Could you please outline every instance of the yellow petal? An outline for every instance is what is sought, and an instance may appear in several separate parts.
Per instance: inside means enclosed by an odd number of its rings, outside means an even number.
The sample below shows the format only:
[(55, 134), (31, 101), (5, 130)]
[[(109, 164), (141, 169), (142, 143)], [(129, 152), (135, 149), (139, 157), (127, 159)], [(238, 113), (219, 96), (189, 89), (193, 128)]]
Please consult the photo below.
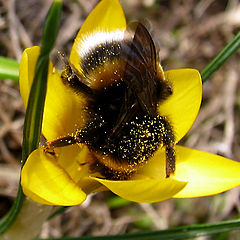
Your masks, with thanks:
[(81, 172), (82, 168), (81, 169), (80, 163), (88, 162), (85, 154), (81, 154), (83, 153), (81, 147), (77, 144), (75, 144), (70, 146), (64, 147), (59, 147), (54, 149), (54, 150), (56, 154), (56, 159), (58, 163), (68, 174), (73, 180), (75, 182), (77, 182), (83, 177)]
[(178, 192), (183, 189), (187, 182), (178, 181), (174, 179), (169, 178), (157, 179), (146, 178), (144, 179), (134, 180), (118, 181), (114, 181), (95, 178), (98, 181), (104, 185), (110, 190), (117, 195), (125, 199), (136, 202), (156, 202), (165, 200), (171, 198)]
[(25, 108), (27, 108), (27, 104), (31, 86), (33, 81), (36, 63), (40, 52), (40, 47), (38, 46), (33, 46), (35, 47), (28, 48), (24, 50), (20, 63), (19, 70), (19, 84), (20, 92)]
[[(77, 129), (81, 128), (84, 123), (83, 114), (82, 108), (83, 108), (85, 102), (80, 95), (76, 95), (73, 91), (63, 84), (61, 79), (58, 73), (50, 61), (48, 72), (48, 76), (47, 91), (45, 103), (44, 113), (43, 120), (43, 126), (42, 130), (43, 134), (48, 140), (52, 140), (58, 137), (65, 136), (69, 134), (75, 133)], [(28, 99), (28, 98), (33, 80), (36, 62), (40, 52), (40, 48), (36, 46), (36, 47), (29, 48), (24, 51), (20, 64), (20, 75), (19, 79), (20, 89), (21, 95), (26, 108)]]
[(138, 174), (150, 177), (156, 179), (165, 179), (166, 177), (166, 156), (164, 148), (159, 148), (155, 153), (147, 162), (143, 167), (139, 169)]
[[(88, 37), (97, 32), (106, 33), (117, 31), (124, 31), (126, 28), (126, 22), (124, 13), (120, 3), (118, 0), (102, 0), (93, 10), (87, 18), (81, 28), (75, 40), (70, 56), (70, 63), (81, 73), (80, 61), (81, 63), (80, 51), (86, 47), (82, 47), (83, 41), (88, 41)], [(96, 38), (92, 41), (98, 41), (99, 44), (102, 39)]]
[(220, 156), (196, 150), (191, 149), (184, 147), (177, 146), (176, 149), (177, 162), (175, 176), (174, 178), (181, 181), (187, 181), (188, 183), (185, 188), (174, 196), (180, 198), (192, 197), (196, 197), (216, 194), (230, 189), (235, 187), (240, 184), (240, 163), (235, 161), (230, 160)]
[(53, 205), (51, 202), (47, 201), (44, 199), (40, 197), (31, 191), (27, 188), (23, 188), (25, 189), (23, 190), (25, 195), (30, 197), (31, 199), (32, 200), (38, 203), (48, 205)]
[(168, 117), (169, 120), (173, 128), (177, 142), (188, 132), (196, 118), (199, 111), (200, 106), (202, 97), (202, 83), (200, 74), (197, 70), (193, 69), (177, 69), (175, 70), (170, 70), (165, 72), (165, 76), (168, 81), (172, 84), (173, 88), (173, 93), (167, 100), (160, 104), (158, 110), (160, 115)]
[[(92, 179), (89, 178), (90, 174), (96, 176), (95, 172), (90, 171), (89, 168), (89, 157), (90, 157), (88, 148), (85, 146), (80, 146), (77, 144), (75, 144), (70, 146), (64, 147), (54, 148), (55, 154), (55, 158), (60, 167), (66, 172), (77, 185), (87, 193), (93, 192), (102, 190), (101, 189), (102, 185)], [(100, 190), (97, 189), (100, 188)]]
[(54, 71), (50, 71), (48, 77), (47, 93), (45, 103), (44, 113), (43, 120), (43, 127), (42, 131), (44, 136), (49, 140), (52, 140), (58, 137), (60, 137), (73, 134), (84, 125), (84, 119), (83, 108), (86, 101), (66, 86), (63, 83), (59, 75), (55, 69), (52, 70)]
[(77, 205), (81, 203), (86, 199), (86, 195), (78, 186), (66, 172), (60, 166), (51, 155), (43, 152), (43, 148), (39, 148), (31, 153), (29, 157), (22, 170), (21, 178), (21, 182), (24, 192), (27, 196), (40, 203), (55, 205), (69, 206), (70, 205)]

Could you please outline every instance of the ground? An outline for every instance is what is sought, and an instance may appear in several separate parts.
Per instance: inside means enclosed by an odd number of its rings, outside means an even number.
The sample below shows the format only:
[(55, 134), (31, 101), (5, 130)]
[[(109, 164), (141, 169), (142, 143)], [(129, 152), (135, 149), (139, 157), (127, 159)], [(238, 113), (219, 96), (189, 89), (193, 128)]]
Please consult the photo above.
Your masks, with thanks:
[[(196, 68), (201, 72), (239, 30), (240, 22), (240, 3), (236, 0), (223, 1), (207, 0), (196, 1), (192, 0), (179, 1), (147, 0), (121, 0), (128, 21), (147, 19), (150, 23), (155, 42), (160, 46), (160, 56), (162, 64), (165, 70), (174, 68), (187, 67)], [(218, 221), (233, 218), (239, 215), (239, 199), (240, 189), (236, 188), (223, 194), (212, 197), (180, 200), (171, 199), (160, 203), (148, 204), (141, 204), (126, 202), (113, 196), (110, 192), (102, 193), (90, 196), (86, 202), (80, 206), (68, 208), (65, 213), (47, 222), (43, 226), (40, 237), (52, 237), (88, 235), (101, 235), (161, 229), (188, 224)], [(235, 160), (240, 161), (240, 87), (239, 67), (240, 57), (238, 52), (225, 63), (204, 85), (202, 106), (198, 117), (189, 134), (181, 141), (183, 145), (209, 152), (216, 153)], [(0, 216), (4, 215), (14, 201), (18, 184), (21, 153), (22, 132), (25, 111), (20, 97), (18, 85), (10, 80), (0, 80)], [(9, 0), (0, 0), (0, 55), (20, 60), (23, 49), (35, 45), (39, 45), (44, 19), (51, 3), (51, 0), (27, 0), (23, 1)], [(96, 0), (64, 1), (61, 27), (53, 56), (54, 60), (58, 49), (68, 56), (74, 37), (84, 20), (96, 3)], [(227, 235), (225, 239), (240, 239), (238, 232)], [(197, 239), (216, 239), (216, 236), (212, 238), (201, 237)]]

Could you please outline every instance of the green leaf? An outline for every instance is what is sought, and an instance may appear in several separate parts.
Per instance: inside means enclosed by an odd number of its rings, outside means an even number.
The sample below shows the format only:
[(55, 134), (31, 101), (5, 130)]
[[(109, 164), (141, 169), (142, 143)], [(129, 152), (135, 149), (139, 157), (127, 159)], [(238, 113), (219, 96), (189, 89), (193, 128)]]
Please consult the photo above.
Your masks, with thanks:
[(47, 55), (42, 56), (40, 51), (40, 55), (37, 62), (33, 83), (31, 89), (27, 107), (24, 126), (23, 133), (23, 140), (22, 149), (23, 147), (22, 156), (22, 167), (30, 153), (38, 147), (41, 133), (42, 119), (46, 92), (49, 58)]
[[(49, 56), (50, 52), (54, 45), (54, 44), (60, 24), (60, 15), (62, 6), (62, 2), (59, 0), (55, 0), (52, 5), (49, 11), (44, 28), (42, 40), (42, 44), (39, 58), (36, 65), (35, 74), (29, 97), (24, 126), (23, 135), (22, 165), (23, 166), (27, 158), (32, 151), (38, 147), (41, 131), (42, 120), (46, 91), (49, 60)], [(14, 204), (9, 212), (0, 222), (0, 234), (7, 230), (9, 226), (13, 223), (19, 212), (21, 208), (23, 201), (25, 197), (22, 191), (21, 184), (19, 184), (18, 194)]]
[(110, 209), (114, 209), (119, 208), (125, 206), (131, 205), (133, 203), (130, 201), (117, 196), (114, 196), (112, 197), (107, 200), (107, 204)]
[[(57, 238), (54, 240), (111, 240), (161, 240), (175, 240), (186, 239), (213, 234), (226, 232), (238, 229), (240, 229), (240, 219), (225, 221), (209, 224), (188, 225), (188, 226), (174, 228), (166, 230), (149, 232), (139, 233), (135, 233), (119, 235), (93, 237), (89, 236), (85, 236), (76, 238)], [(45, 240), (53, 240), (52, 238), (44, 239)], [(37, 238), (33, 240), (42, 240)]]
[(48, 15), (45, 22), (45, 26), (43, 30), (43, 35), (41, 43), (41, 53), (39, 54), (45, 55), (49, 55), (50, 52), (54, 46), (55, 42), (58, 32), (60, 25), (61, 12), (62, 0), (55, 0), (50, 9), (48, 13)]
[(208, 80), (215, 71), (221, 67), (228, 58), (232, 56), (235, 52), (239, 50), (240, 46), (240, 32), (238, 32), (238, 33), (224, 48), (211, 62), (201, 73), (203, 83)]
[(19, 72), (19, 64), (16, 60), (3, 57), (0, 57), (0, 79), (10, 79), (14, 81), (14, 82), (18, 82)]
[(48, 220), (49, 220), (59, 215), (60, 214), (64, 213), (70, 206), (62, 206), (64, 207), (60, 207), (54, 212), (53, 213), (53, 214), (49, 216)]

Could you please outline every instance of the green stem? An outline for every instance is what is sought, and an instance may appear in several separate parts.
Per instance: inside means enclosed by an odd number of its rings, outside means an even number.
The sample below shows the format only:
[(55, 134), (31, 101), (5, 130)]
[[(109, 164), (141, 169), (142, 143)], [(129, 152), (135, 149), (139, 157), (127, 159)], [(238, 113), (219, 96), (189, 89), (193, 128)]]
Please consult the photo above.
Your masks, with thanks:
[(208, 80), (215, 71), (221, 67), (228, 58), (232, 56), (235, 52), (239, 50), (240, 46), (240, 32), (238, 32), (238, 33), (224, 48), (211, 62), (201, 73), (203, 83)]

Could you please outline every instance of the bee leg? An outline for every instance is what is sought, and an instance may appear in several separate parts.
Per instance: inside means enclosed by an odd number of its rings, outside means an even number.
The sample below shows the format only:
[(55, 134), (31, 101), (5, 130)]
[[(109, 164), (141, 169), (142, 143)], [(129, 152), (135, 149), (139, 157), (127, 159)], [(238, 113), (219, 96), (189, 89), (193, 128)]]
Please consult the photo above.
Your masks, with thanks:
[(175, 145), (172, 143), (170, 144), (168, 145), (170, 146), (166, 146), (166, 177), (167, 177), (171, 176), (169, 175), (175, 172), (175, 151), (173, 147)]
[(45, 144), (44, 149), (45, 152), (51, 154), (51, 155), (55, 155), (55, 153), (54, 148), (67, 146), (75, 144), (80, 142), (78, 136), (70, 135), (68, 136), (67, 136), (49, 141)]
[(162, 122), (163, 124), (163, 144), (166, 148), (166, 177), (167, 177), (171, 176), (169, 175), (175, 172), (175, 149), (174, 151), (175, 140), (171, 125), (169, 123), (166, 118), (163, 118)]
[(54, 147), (62, 147), (75, 144), (79, 142), (79, 141), (78, 137), (74, 136), (69, 136), (71, 135), (60, 138), (50, 141), (49, 140), (46, 144), (46, 146), (52, 147), (56, 148)]

